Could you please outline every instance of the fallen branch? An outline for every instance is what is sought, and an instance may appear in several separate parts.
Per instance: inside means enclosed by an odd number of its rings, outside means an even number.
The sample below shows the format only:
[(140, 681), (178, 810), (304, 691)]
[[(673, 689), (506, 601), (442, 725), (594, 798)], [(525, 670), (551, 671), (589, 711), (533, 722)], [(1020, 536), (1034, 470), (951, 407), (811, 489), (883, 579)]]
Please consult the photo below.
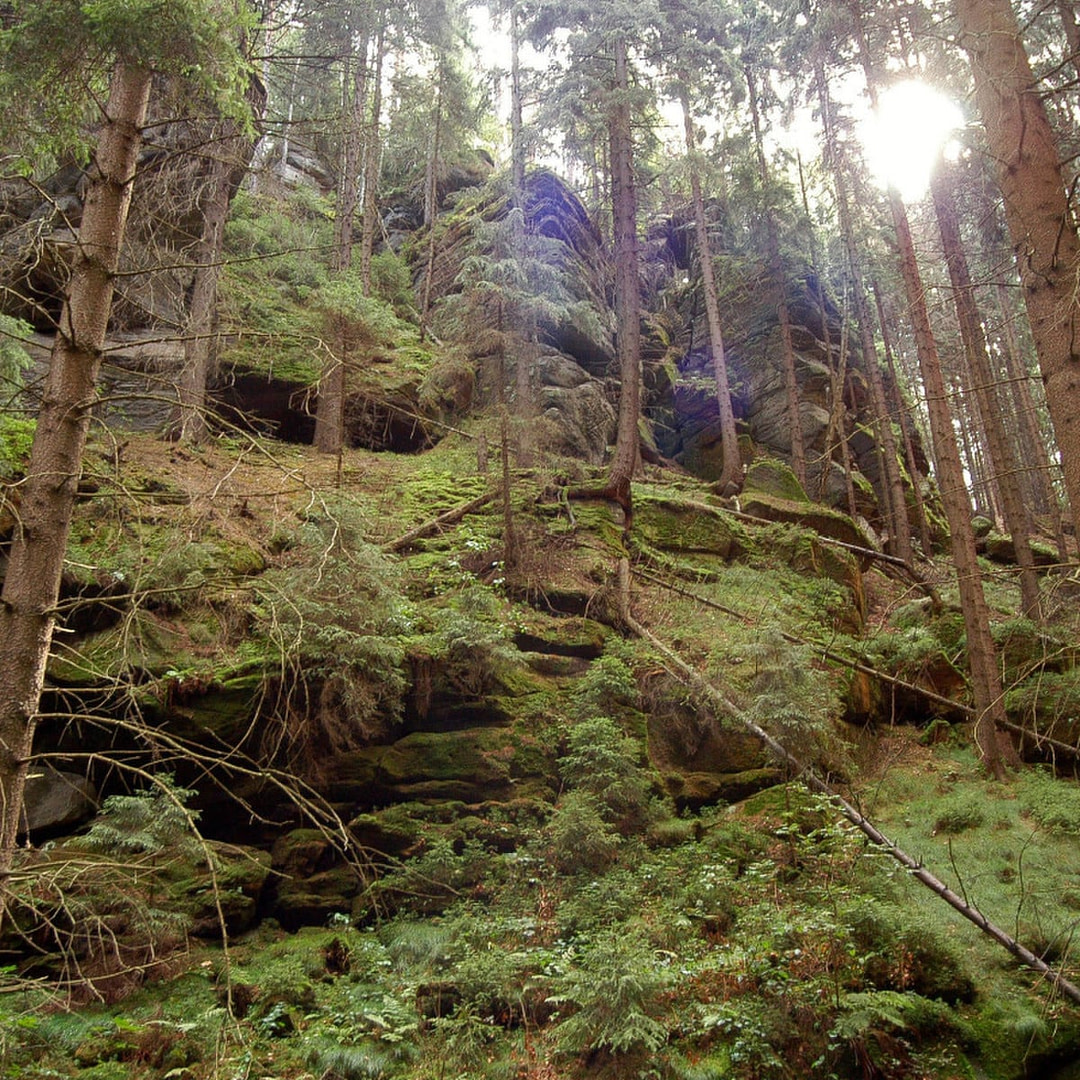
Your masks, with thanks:
[(635, 634), (651, 644), (664, 658), (671, 674), (704, 695), (719, 711), (737, 722), (749, 733), (758, 739), (810, 789), (828, 798), (845, 818), (857, 828), (875, 845), (908, 870), (912, 876), (1004, 948), (1017, 960), (1046, 978), (1058, 992), (1080, 1006), (1080, 989), (998, 926), (923, 866), (920, 862), (887, 838), (858, 810), (757, 724), (745, 717), (744, 711), (679, 657), (675, 652), (628, 614), (624, 613), (625, 624)]
[(455, 524), (467, 515), (481, 509), (495, 498), (495, 492), (489, 492), (466, 503), (453, 508), (422, 524), (396, 539), (381, 545), (384, 552), (396, 552), (408, 547), (417, 540), (432, 534), (449, 525)]

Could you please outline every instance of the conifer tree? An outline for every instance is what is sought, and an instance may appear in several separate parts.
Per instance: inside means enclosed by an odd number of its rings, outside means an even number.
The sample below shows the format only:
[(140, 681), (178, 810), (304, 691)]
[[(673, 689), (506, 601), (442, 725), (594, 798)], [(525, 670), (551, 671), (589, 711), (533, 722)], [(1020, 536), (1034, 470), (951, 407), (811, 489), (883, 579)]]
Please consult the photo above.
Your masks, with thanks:
[(10, 104), (0, 123), (22, 137), (46, 116), (50, 120), (35, 143), (22, 143), (24, 160), (32, 164), (36, 155), (75, 147), (82, 140), (82, 123), (104, 78), (109, 87), (93, 140), (85, 146), (91, 159), (75, 260), (56, 334), (23, 491), (19, 525), (13, 539), (0, 605), (0, 873), (10, 866), (19, 826), (23, 793), (47, 661), (55, 625), (55, 612), (73, 505), (90, 418), (153, 73), (185, 73), (192, 88), (224, 102), (227, 114), (242, 117), (242, 86), (247, 77), (236, 49), (244, 8), (225, 0), (191, 0), (167, 6), (135, 0), (91, 6), (65, 0), (48, 4), (19, 0), (9, 6), (0, 47), (0, 90)]
[(1080, 311), (1076, 303), (1076, 285), (1080, 271), (1080, 238), (1066, 193), (1056, 141), (1026, 53), (1015, 14), (1008, 0), (954, 0), (953, 6), (974, 79), (976, 101), (997, 171), (1033, 337), (1059, 451), (1075, 530), (1080, 536), (1080, 346)]

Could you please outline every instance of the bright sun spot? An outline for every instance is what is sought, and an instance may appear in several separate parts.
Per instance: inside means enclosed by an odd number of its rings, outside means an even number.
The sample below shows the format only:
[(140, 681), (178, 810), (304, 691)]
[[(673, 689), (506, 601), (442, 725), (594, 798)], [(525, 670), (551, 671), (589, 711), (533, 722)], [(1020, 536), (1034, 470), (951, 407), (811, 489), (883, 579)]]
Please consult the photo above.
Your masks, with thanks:
[(892, 85), (880, 95), (877, 113), (869, 116), (861, 125), (860, 139), (865, 150), (868, 164), (879, 184), (895, 186), (904, 199), (917, 199), (924, 194), (939, 153), (951, 134), (962, 124), (962, 115), (958, 106), (944, 94), (922, 82), (910, 81)]

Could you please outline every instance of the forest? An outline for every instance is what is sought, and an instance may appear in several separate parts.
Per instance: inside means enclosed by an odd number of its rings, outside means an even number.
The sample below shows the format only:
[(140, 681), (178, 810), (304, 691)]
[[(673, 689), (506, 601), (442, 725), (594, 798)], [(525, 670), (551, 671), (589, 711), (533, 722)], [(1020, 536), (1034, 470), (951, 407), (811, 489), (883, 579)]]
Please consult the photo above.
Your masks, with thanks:
[(0, 0), (0, 709), (0, 1077), (96, 1080), (766, 1080), (1065, 1080), (1080, 1077), (1080, 547), (1080, 10), (1067, 0)]

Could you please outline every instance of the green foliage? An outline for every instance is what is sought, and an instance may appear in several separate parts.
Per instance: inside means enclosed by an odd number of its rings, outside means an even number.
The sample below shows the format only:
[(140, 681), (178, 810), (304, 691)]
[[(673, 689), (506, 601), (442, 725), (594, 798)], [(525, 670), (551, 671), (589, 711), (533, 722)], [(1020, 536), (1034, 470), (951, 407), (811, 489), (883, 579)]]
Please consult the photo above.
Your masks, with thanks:
[(595, 1049), (605, 1049), (616, 1055), (637, 1051), (655, 1052), (667, 1042), (668, 1028), (664, 1021), (662, 995), (671, 982), (671, 974), (657, 959), (641, 934), (612, 932), (600, 936), (577, 956), (572, 967), (551, 982), (555, 992), (548, 1000), (564, 1009), (570, 1006), (573, 1010), (556, 1028), (557, 1043), (563, 1051), (576, 1054)]
[(791, 645), (778, 633), (766, 633), (746, 650), (748, 659), (754, 664), (747, 715), (767, 730), (797, 756), (810, 756), (826, 729), (829, 716), (838, 711), (829, 674), (815, 664), (815, 651), (812, 647)]
[[(412, 627), (412, 617), (396, 586), (396, 569), (376, 547), (364, 541), (365, 519), (353, 505), (342, 503), (307, 517), (297, 530), (288, 565), (263, 574), (256, 613), (259, 633), (266, 639), (282, 668), (290, 672), (288, 693), (280, 699), (281, 719), (291, 724), (289, 717), (294, 711), (313, 720), (319, 729), (306, 732), (308, 748), (324, 743), (323, 751), (353, 747), (400, 716), (407, 686), (402, 635)], [(308, 702), (318, 701), (318, 709), (310, 709)]]
[(564, 796), (550, 819), (546, 832), (553, 852), (552, 859), (561, 872), (569, 874), (602, 872), (613, 863), (618, 854), (622, 839), (605, 818), (603, 806), (595, 796), (586, 791), (571, 791)]
[(171, 775), (163, 775), (156, 778), (152, 787), (141, 790), (132, 795), (112, 795), (105, 800), (100, 812), (85, 835), (70, 842), (71, 847), (103, 853), (159, 855), (166, 852), (183, 852), (190, 858), (201, 859), (205, 857), (203, 847), (191, 833), (200, 813), (185, 806), (195, 793), (176, 786)]
[(1080, 790), (1075, 783), (1067, 779), (1058, 779), (1049, 770), (1038, 769), (1028, 771), (1018, 780), (1017, 792), (1020, 803), (1024, 810), (1039, 826), (1052, 832), (1068, 836), (1080, 836)]
[(608, 651), (592, 662), (587, 673), (577, 683), (572, 696), (575, 712), (581, 720), (600, 715), (611, 715), (615, 709), (636, 707), (639, 697), (637, 685), (631, 668), (623, 658)]
[(647, 806), (649, 781), (648, 774), (638, 764), (640, 753), (639, 744), (633, 739), (624, 736), (616, 723), (608, 717), (593, 717), (576, 723), (571, 729), (568, 738), (568, 752), (559, 762), (560, 774), (569, 787), (589, 794), (595, 798), (607, 820), (621, 825), (625, 831), (642, 819)]
[(978, 799), (970, 795), (962, 795), (944, 800), (934, 824), (934, 831), (948, 835), (957, 835), (969, 829), (977, 828), (984, 822), (984, 810)]
[(0, 139), (7, 148), (16, 148), (23, 167), (74, 151), (83, 157), (88, 151), (86, 118), (105, 100), (107, 78), (114, 65), (124, 63), (179, 77), (191, 97), (209, 97), (221, 112), (250, 123), (250, 114), (243, 97), (249, 69), (238, 48), (252, 27), (250, 6), (240, 0), (176, 0), (165, 5), (156, 0), (15, 0), (7, 6), (0, 36), (0, 96), (10, 104), (0, 118)]
[(408, 264), (399, 254), (387, 249), (373, 256), (371, 262), (371, 272), (372, 292), (375, 297), (391, 307), (395, 315), (400, 319), (410, 319), (416, 316), (412, 277)]

